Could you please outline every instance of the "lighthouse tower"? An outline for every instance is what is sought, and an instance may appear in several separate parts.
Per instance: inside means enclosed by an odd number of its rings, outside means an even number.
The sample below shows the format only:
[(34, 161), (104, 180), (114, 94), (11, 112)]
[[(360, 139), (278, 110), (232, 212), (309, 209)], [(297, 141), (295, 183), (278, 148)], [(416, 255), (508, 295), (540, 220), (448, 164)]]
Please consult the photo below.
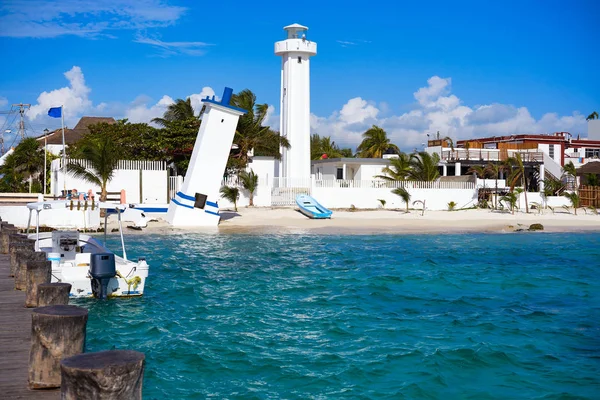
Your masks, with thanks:
[(291, 149), (282, 149), (282, 156), (280, 176), (288, 178), (310, 179), (310, 61), (310, 57), (316, 54), (316, 43), (308, 40), (306, 36), (307, 27), (297, 24), (283, 27), (287, 34), (286, 40), (275, 42), (275, 54), (282, 57), (281, 78), (281, 96), (280, 129), (281, 135), (286, 137), (291, 144)]

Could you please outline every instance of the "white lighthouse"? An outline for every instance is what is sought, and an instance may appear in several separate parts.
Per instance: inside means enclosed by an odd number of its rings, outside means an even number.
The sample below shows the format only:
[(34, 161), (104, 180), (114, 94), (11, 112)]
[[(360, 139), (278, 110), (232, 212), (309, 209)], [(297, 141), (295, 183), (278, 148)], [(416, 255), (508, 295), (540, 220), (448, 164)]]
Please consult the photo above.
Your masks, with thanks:
[(297, 24), (293, 24), (283, 28), (287, 33), (287, 39), (275, 43), (275, 54), (282, 57), (281, 78), (281, 98), (280, 129), (281, 135), (286, 137), (291, 144), (291, 149), (282, 149), (282, 157), (280, 173), (282, 177), (306, 180), (310, 179), (310, 57), (316, 54), (316, 43), (308, 40), (306, 36), (307, 27)]

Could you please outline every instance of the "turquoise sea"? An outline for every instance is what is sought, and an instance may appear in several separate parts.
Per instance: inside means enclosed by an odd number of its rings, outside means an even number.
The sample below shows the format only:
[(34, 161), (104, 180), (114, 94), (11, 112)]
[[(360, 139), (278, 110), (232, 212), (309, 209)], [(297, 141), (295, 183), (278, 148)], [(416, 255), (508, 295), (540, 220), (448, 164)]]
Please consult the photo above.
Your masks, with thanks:
[[(274, 235), (229, 235), (191, 234), (127, 236), (129, 258), (145, 254), (152, 270), (144, 299), (75, 302), (90, 309), (86, 350), (134, 349), (145, 353), (144, 399), (192, 399), (209, 398), (250, 399), (403, 399), (600, 399), (600, 233), (518, 233), (512, 234), (402, 235), (328, 235), (298, 234)], [(119, 248), (119, 237), (111, 237), (112, 248)]]

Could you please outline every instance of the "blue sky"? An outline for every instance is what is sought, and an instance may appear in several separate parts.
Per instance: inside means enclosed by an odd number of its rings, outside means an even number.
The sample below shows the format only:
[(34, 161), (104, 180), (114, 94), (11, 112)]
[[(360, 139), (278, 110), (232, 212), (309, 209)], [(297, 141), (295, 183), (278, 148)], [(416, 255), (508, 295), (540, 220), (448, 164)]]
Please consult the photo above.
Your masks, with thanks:
[(599, 67), (600, 9), (594, 1), (511, 1), (497, 2), (463, 1), (396, 2), (310, 1), (288, 3), (265, 0), (261, 2), (208, 2), (165, 0), (101, 0), (25, 1), (3, 0), (0, 6), (0, 47), (3, 53), (0, 80), (0, 110), (7, 110), (13, 102), (33, 103), (28, 122), (34, 131), (57, 127), (57, 121), (44, 116), (48, 106), (65, 103), (68, 126), (74, 124), (81, 115), (103, 115), (143, 122), (161, 114), (171, 100), (191, 96), (196, 101), (204, 94), (221, 93), (224, 86), (255, 91), (259, 101), (272, 105), (268, 123), (278, 128), (279, 77), (280, 61), (273, 53), (273, 43), (284, 38), (283, 26), (297, 22), (309, 27), (308, 38), (318, 43), (318, 53), (311, 63), (312, 131), (331, 137), (339, 144), (357, 146), (362, 132), (372, 124), (382, 125), (402, 148), (418, 147), (426, 133), (438, 131), (459, 138), (516, 133), (566, 131), (586, 136), (585, 116), (600, 108), (600, 81), (596, 75)]

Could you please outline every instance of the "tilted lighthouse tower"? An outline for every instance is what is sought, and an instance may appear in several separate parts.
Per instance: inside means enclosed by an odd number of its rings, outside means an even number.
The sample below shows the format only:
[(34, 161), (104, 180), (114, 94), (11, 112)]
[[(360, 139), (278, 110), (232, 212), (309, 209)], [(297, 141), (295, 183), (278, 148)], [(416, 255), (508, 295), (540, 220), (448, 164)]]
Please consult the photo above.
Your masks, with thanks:
[(282, 156), (280, 176), (290, 178), (310, 179), (310, 57), (316, 54), (316, 43), (309, 41), (306, 37), (307, 27), (297, 24), (293, 24), (283, 28), (287, 33), (287, 40), (275, 42), (275, 54), (282, 57), (281, 84), (280, 134), (288, 139), (291, 145), (291, 149), (282, 149)]

